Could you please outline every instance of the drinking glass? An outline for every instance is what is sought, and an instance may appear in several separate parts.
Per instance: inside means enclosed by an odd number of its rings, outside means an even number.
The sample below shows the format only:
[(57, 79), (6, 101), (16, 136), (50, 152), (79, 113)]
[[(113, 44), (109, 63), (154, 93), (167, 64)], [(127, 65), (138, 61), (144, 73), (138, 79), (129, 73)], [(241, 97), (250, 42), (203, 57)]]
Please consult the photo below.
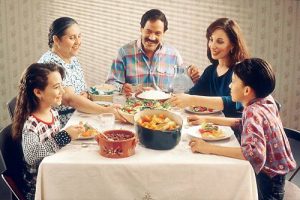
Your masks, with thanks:
[(113, 129), (115, 122), (115, 117), (113, 113), (103, 113), (99, 115), (100, 123), (100, 127), (102, 131), (110, 130)]

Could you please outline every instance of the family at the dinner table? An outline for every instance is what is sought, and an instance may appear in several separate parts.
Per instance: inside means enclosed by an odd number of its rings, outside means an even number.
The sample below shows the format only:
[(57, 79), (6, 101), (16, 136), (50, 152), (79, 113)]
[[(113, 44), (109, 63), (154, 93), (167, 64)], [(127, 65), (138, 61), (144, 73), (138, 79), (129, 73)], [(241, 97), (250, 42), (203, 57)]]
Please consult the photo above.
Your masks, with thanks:
[[(168, 29), (168, 20), (164, 13), (157, 9), (151, 9), (143, 14), (140, 21), (140, 37), (120, 48), (116, 57), (113, 61), (106, 80), (99, 80), (99, 82), (114, 85), (121, 94), (128, 98), (133, 98), (133, 93), (151, 90), (166, 91), (172, 82), (176, 73), (175, 66), (185, 67), (188, 76), (194, 85), (184, 93), (173, 93), (165, 103), (178, 108), (185, 108), (191, 105), (199, 106), (222, 111), (226, 117), (219, 117), (208, 115), (191, 115), (187, 118), (189, 125), (199, 125), (203, 122), (232, 127), (240, 139), (240, 147), (225, 147), (210, 143), (198, 138), (192, 138), (189, 143), (191, 153), (214, 154), (249, 161), (255, 172), (258, 192), (258, 199), (283, 199), (284, 193), (285, 175), (294, 169), (296, 165), (274, 100), (271, 95), (275, 88), (276, 84), (274, 72), (270, 64), (262, 59), (251, 57), (240, 28), (235, 20), (227, 18), (218, 18), (209, 25), (206, 31), (207, 47), (207, 56), (211, 64), (202, 72), (199, 66), (192, 64), (186, 65), (177, 49), (164, 42), (164, 37)], [(34, 199), (36, 180), (39, 166), (45, 157), (55, 153), (75, 139), (84, 131), (85, 127), (81, 124), (65, 127), (75, 110), (90, 114), (113, 113), (119, 122), (128, 123), (117, 110), (122, 106), (118, 104), (100, 105), (90, 100), (89, 89), (86, 83), (81, 65), (77, 57), (81, 44), (81, 30), (78, 23), (70, 17), (61, 17), (53, 21), (49, 28), (48, 39), (49, 50), (35, 63), (26, 68), (20, 79), (16, 105), (13, 121), (13, 137), (22, 143), (25, 165), (23, 178), (27, 185), (20, 186), (27, 199)]]

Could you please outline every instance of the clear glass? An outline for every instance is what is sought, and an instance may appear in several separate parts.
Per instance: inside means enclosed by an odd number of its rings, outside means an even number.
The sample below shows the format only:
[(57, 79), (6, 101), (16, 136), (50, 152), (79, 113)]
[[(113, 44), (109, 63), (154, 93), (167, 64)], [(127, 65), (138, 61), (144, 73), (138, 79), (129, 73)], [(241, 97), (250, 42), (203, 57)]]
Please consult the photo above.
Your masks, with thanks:
[(100, 130), (103, 131), (110, 130), (114, 128), (115, 121), (115, 117), (113, 113), (103, 113), (99, 115), (100, 123)]

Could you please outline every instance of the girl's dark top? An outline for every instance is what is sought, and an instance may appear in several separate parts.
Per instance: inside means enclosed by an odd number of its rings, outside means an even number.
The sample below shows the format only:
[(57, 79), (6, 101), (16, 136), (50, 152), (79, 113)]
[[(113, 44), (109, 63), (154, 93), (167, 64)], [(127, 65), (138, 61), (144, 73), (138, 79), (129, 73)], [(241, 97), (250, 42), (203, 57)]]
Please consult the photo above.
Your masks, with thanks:
[(236, 103), (232, 101), (232, 99), (230, 95), (230, 91), (229, 84), (231, 83), (233, 71), (230, 67), (227, 72), (221, 76), (218, 76), (216, 71), (217, 67), (213, 65), (209, 65), (204, 71), (197, 83), (189, 90), (188, 94), (194, 95), (209, 96), (217, 96), (221, 97), (223, 101), (224, 107), (223, 113), (224, 113), (226, 117), (241, 117), (242, 109), (243, 109), (241, 103)]

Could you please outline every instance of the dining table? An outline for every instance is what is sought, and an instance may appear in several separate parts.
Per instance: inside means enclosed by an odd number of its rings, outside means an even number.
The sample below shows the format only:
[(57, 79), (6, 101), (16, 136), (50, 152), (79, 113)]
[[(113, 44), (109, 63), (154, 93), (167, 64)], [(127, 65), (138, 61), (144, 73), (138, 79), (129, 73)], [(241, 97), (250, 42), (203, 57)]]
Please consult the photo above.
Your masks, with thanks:
[[(129, 157), (116, 159), (103, 157), (99, 153), (99, 147), (95, 139), (75, 140), (61, 149), (56, 153), (50, 156), (44, 158), (39, 167), (36, 185), (36, 189), (35, 200), (64, 200), (68, 199), (89, 200), (99, 199), (138, 200), (165, 200), (170, 199), (174, 200), (178, 199), (191, 200), (195, 199), (228, 200), (253, 200), (258, 199), (255, 174), (251, 165), (248, 161), (221, 156), (196, 153), (192, 153), (189, 144), (189, 140), (192, 136), (191, 132), (195, 132), (199, 127), (189, 125), (186, 120), (190, 114), (183, 109), (175, 109), (174, 113), (180, 115), (183, 120), (180, 143), (172, 149), (168, 150), (157, 150), (149, 149), (138, 143), (135, 150), (135, 154)], [(76, 110), (65, 127), (76, 124), (80, 122), (87, 122), (92, 126), (102, 131), (106, 128), (99, 121), (99, 115), (82, 113)], [(227, 139), (216, 141), (209, 141), (210, 143), (230, 147), (238, 147), (239, 143), (233, 133)], [(135, 132), (134, 125), (116, 120), (111, 129), (123, 129)], [(214, 115), (222, 115), (221, 112)]]

